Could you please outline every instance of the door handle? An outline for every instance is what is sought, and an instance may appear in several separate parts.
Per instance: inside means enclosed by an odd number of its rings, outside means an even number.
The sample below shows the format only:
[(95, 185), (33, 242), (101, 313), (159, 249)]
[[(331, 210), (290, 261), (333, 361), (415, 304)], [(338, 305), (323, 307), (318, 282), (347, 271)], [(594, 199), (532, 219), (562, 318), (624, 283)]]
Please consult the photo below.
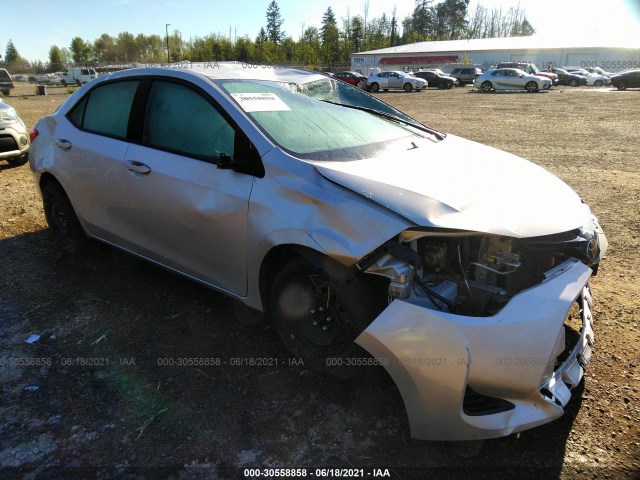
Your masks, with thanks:
[(72, 145), (68, 140), (64, 139), (57, 139), (56, 142), (55, 142), (58, 147), (64, 150), (68, 150), (71, 149)]
[(133, 160), (128, 160), (130, 161), (126, 161), (127, 169), (130, 171), (144, 175), (148, 175), (151, 171), (151, 168), (147, 165), (141, 162)]

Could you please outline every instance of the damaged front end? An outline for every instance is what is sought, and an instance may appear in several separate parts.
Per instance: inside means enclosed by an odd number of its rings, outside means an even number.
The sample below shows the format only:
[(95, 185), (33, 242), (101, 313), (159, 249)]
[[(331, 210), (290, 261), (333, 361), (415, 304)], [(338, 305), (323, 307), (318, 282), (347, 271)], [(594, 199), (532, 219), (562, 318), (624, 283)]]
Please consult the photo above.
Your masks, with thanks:
[[(482, 233), (435, 229), (409, 229), (360, 260), (358, 267), (364, 272), (389, 278), (389, 305), (355, 341), (385, 365), (403, 396), (413, 438), (436, 440), (463, 440), (499, 437), (540, 425), (560, 416), (571, 395), (570, 390), (578, 384), (589, 359), (593, 340), (590, 309), (591, 299), (588, 282), (606, 251), (606, 239), (594, 216), (593, 222), (581, 228), (558, 234), (531, 238), (515, 238)], [(579, 322), (571, 324), (567, 319), (576, 316)]]

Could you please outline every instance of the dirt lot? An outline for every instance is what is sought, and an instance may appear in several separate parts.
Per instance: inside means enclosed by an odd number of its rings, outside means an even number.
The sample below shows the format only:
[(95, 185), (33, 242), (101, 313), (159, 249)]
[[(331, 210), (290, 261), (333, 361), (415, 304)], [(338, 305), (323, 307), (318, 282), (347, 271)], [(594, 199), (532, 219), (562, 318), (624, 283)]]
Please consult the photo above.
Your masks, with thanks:
[[(400, 396), (383, 375), (372, 375), (356, 385), (339, 384), (316, 376), (290, 360), (271, 327), (256, 328), (237, 324), (238, 306), (221, 295), (101, 245), (93, 245), (86, 255), (76, 258), (61, 254), (52, 244), (28, 165), (12, 168), (0, 162), (0, 356), (0, 477), (55, 478), (243, 478), (243, 468), (348, 467), (388, 469), (392, 478), (638, 478), (640, 474), (640, 333), (638, 315), (640, 308), (640, 91), (617, 92), (610, 89), (562, 88), (539, 94), (518, 93), (480, 94), (468, 87), (446, 91), (380, 94), (386, 100), (433, 127), (519, 154), (557, 174), (577, 191), (597, 214), (611, 242), (608, 257), (593, 282), (596, 346), (586, 377), (561, 419), (517, 436), (482, 442), (427, 442), (411, 440)], [(32, 94), (32, 87), (18, 87), (5, 101), (15, 107), (29, 128), (63, 101), (66, 95), (20, 97), (20, 88)], [(221, 366), (167, 366), (158, 364), (165, 358), (221, 358)], [(235, 366), (237, 358), (269, 358), (266, 366)], [(500, 188), (504, 172), (496, 172), (496, 182), (486, 189)], [(32, 332), (41, 336), (37, 343), (24, 343)], [(27, 364), (11, 365), (17, 357)]]

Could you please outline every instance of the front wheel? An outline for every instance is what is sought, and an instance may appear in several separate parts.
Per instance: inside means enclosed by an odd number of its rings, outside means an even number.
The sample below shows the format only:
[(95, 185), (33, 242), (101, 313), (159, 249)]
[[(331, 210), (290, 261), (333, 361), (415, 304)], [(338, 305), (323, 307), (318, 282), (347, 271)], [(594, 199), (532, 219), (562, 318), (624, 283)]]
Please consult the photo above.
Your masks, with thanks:
[(569, 82), (569, 86), (574, 87), (578, 87), (579, 85), (579, 83), (577, 79), (571, 79)]
[(21, 166), (28, 162), (28, 155), (26, 154), (20, 155), (22, 156), (8, 158), (6, 159), (9, 164), (13, 166)]
[(368, 356), (354, 341), (377, 314), (371, 311), (371, 305), (386, 295), (364, 296), (364, 284), (357, 279), (348, 277), (334, 271), (334, 267), (328, 267), (332, 272), (331, 276), (321, 267), (313, 267), (302, 259), (288, 263), (274, 279), (271, 300), (271, 309), (273, 321), (279, 336), (287, 349), (294, 355), (302, 359), (306, 368), (338, 380), (351, 380), (360, 374)]
[(86, 238), (73, 208), (66, 194), (60, 185), (52, 181), (46, 184), (42, 190), (45, 217), (50, 228), (53, 232), (60, 247), (63, 251), (73, 254), (79, 253), (83, 248), (86, 242)]
[(528, 93), (534, 93), (538, 91), (538, 86), (536, 82), (532, 81), (531, 81), (527, 83), (525, 87)]
[(618, 90), (623, 91), (621, 90), (626, 90), (627, 86), (624, 82), (622, 83), (621, 83), (617, 86)]
[(486, 81), (481, 84), (481, 91), (485, 92), (486, 93), (491, 92), (492, 88), (492, 86), (491, 82), (487, 81)]
[(594, 86), (597, 87), (602, 87), (603, 85), (603, 81), (601, 80), (597, 80), (594, 82)]
[(403, 90), (408, 93), (409, 91), (410, 93), (413, 89), (413, 85), (412, 87), (411, 83), (405, 83), (403, 87)]
[(374, 92), (374, 93), (379, 91), (379, 84), (377, 83), (372, 83), (371, 86), (371, 91)]

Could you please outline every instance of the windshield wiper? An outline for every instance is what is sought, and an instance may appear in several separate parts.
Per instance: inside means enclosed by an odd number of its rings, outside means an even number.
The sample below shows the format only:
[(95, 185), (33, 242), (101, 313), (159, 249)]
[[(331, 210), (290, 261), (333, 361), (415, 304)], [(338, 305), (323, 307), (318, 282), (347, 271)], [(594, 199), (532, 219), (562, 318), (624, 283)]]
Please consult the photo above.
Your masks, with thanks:
[(439, 140), (444, 140), (446, 134), (426, 126), (420, 123), (409, 121), (397, 116), (381, 111), (366, 107), (348, 104), (337, 103), (327, 100), (320, 100), (320, 101), (331, 104), (367, 112), (387, 119), (411, 126), (434, 136)]

